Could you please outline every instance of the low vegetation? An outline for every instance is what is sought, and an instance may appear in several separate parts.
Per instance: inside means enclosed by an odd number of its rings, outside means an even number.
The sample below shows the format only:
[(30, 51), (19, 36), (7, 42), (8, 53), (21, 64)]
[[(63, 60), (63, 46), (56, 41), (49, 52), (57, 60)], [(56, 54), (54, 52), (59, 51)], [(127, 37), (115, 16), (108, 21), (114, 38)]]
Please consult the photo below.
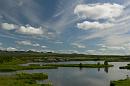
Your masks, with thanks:
[(110, 82), (110, 86), (130, 86), (130, 79), (127, 75), (127, 78), (125, 79), (120, 80), (116, 81), (112, 81)]
[(102, 61), (106, 60), (111, 62), (116, 61), (116, 62), (119, 61), (119, 62), (126, 61), (130, 61), (130, 60), (129, 56), (111, 55), (93, 55), (77, 54), (76, 53), (70, 54), (62, 54), (58, 53), (46, 52), (47, 53), (41, 52), (25, 51), (0, 51), (0, 63), (4, 63), (9, 61), (13, 61), (11, 60), (16, 58), (22, 60), (22, 61), (27, 63), (30, 62), (55, 62), (70, 61), (100, 61), (98, 60)]
[[(75, 67), (92, 68), (106, 68), (114, 66), (107, 63), (116, 61), (117, 62), (130, 61), (130, 60), (129, 56), (125, 56), (109, 55), (94, 55), (76, 54), (77, 53), (69, 54), (63, 54), (48, 52), (44, 53), (44, 52), (22, 51), (0, 51), (0, 71), (4, 72), (15, 71), (22, 70), (39, 69), (54, 69), (60, 67)], [(43, 74), (41, 73), (37, 74), (37, 73), (32, 74), (20, 73), (21, 74), (17, 74), (14, 76), (0, 76), (0, 86), (52, 86), (52, 84), (51, 83), (47, 84), (37, 84), (36, 80), (44, 80), (48, 78), (47, 74)], [(53, 64), (53, 63), (42, 65), (42, 66), (38, 64), (32, 64), (28, 66), (21, 66), (18, 64), (24, 64), (32, 62), (63, 62), (65, 61), (105, 61), (104, 64), (96, 63), (98, 64), (81, 64), (83, 63), (77, 64)], [(126, 80), (113, 81), (111, 82), (111, 86), (130, 86), (130, 80), (128, 79), (124, 79)], [(119, 68), (126, 69), (130, 69), (130, 65), (128, 64), (127, 66), (121, 67)]]
[(30, 74), (24, 73), (19, 73), (21, 74), (17, 74), (13, 76), (0, 76), (0, 86), (52, 86), (52, 84), (51, 83), (45, 84), (37, 84), (36, 80), (43, 80), (48, 79), (48, 75), (47, 74), (39, 73)]
[(119, 68), (121, 69), (130, 69), (130, 64), (127, 64), (127, 66), (123, 66)]
[(24, 73), (23, 73), (16, 74), (17, 78), (20, 79), (28, 79), (41, 80), (48, 79), (48, 75), (43, 73), (36, 73), (30, 74)]
[(0, 65), (0, 71), (3, 72), (16, 71), (21, 70), (25, 70), (38, 69), (56, 69), (58, 67), (52, 66), (25, 66), (11, 65)]
[(43, 66), (49, 66), (62, 67), (77, 67), (90, 68), (101, 68), (108, 67), (112, 67), (114, 65), (111, 65), (107, 64), (109, 65), (101, 64), (83, 64), (79, 63), (81, 64), (47, 64)]

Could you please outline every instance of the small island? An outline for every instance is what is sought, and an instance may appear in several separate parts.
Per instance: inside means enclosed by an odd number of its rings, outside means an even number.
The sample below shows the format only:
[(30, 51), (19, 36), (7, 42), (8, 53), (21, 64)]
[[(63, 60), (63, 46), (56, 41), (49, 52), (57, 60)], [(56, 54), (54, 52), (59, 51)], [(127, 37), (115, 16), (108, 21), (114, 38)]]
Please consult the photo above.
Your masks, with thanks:
[(130, 71), (130, 64), (127, 64), (127, 66), (123, 66), (119, 68), (121, 69), (129, 69)]
[(128, 74), (126, 78), (127, 79), (124, 79), (116, 81), (112, 81), (110, 82), (110, 86), (130, 86), (130, 77), (129, 79)]

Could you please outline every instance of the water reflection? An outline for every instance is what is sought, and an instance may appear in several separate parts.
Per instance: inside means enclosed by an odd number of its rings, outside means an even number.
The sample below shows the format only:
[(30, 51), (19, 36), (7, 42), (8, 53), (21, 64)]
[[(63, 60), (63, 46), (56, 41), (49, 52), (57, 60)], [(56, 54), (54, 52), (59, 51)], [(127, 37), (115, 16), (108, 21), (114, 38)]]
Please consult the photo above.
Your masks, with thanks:
[(80, 71), (82, 70), (82, 67), (79, 67)]
[(81, 64), (79, 63), (86, 64), (99, 64), (97, 63), (103, 64), (105, 62), (103, 61), (69, 61), (67, 62), (53, 62), (49, 63), (39, 62), (30, 63), (24, 64), (19, 64), (22, 66), (27, 66), (31, 64), (38, 64), (42, 65), (49, 64)]
[(108, 72), (108, 67), (105, 67), (104, 70), (107, 74)]
[(100, 68), (98, 68), (98, 73), (100, 70)]
[[(61, 67), (57, 69), (48, 69), (50, 70), (44, 69), (28, 70), (16, 71), (19, 72), (36, 73), (44, 73), (42, 72), (48, 73), (49, 77), (48, 76), (49, 80), (53, 83), (53, 86), (110, 86), (110, 81), (113, 80), (126, 79), (126, 75), (130, 76), (130, 70), (123, 69), (119, 69), (120, 66), (124, 66), (128, 64), (128, 62), (110, 62), (109, 64), (115, 65), (113, 66), (115, 67), (106, 68), (108, 67), (104, 68), (81, 68), (83, 67), (75, 68), (65, 68)], [(91, 63), (86, 61), (82, 62), (80, 61), (78, 62), (72, 62), (73, 63), (80, 64), (80, 63), (84, 64), (87, 63)], [(94, 63), (98, 64), (98, 61), (94, 61), (96, 62), (91, 62), (92, 64)], [(67, 64), (72, 63), (70, 62), (65, 63)], [(105, 62), (100, 62), (101, 64)], [(39, 82), (39, 83), (43, 83), (41, 82), (43, 81)]]
[[(100, 70), (103, 69), (104, 69), (104, 72), (107, 73), (109, 72), (109, 67), (104, 67), (106, 68), (97, 68), (98, 72), (102, 71)], [(79, 66), (79, 70), (82, 71), (83, 69), (82, 65), (80, 68)]]
[[(83, 69), (82, 64), (84, 63), (79, 63), (79, 67), (80, 71)], [(108, 71), (109, 67), (105, 67), (104, 70), (104, 72), (108, 73), (109, 71), (109, 69)], [(101, 68), (96, 68), (98, 69), (98, 73), (99, 72)], [(97, 62), (97, 65), (100, 65), (100, 62)], [(103, 69), (103, 68), (102, 67), (102, 69)]]

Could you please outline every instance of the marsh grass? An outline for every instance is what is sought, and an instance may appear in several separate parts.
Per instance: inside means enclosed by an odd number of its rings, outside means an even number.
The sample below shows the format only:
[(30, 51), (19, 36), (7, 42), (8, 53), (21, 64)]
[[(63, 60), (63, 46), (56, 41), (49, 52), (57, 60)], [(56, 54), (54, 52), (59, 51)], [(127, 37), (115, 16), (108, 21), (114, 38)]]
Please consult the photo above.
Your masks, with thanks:
[(0, 86), (52, 86), (52, 84), (51, 83), (45, 84), (38, 84), (37, 85), (36, 80), (43, 80), (48, 79), (48, 75), (43, 73), (35, 73), (31, 74), (23, 73), (19, 73), (19, 74), (14, 75), (16, 76), (1, 76), (0, 79)]
[(111, 80), (110, 86), (130, 86), (130, 79), (124, 79), (124, 80), (112, 81)]
[(114, 65), (111, 65), (107, 64), (109, 65), (99, 64), (47, 64), (42, 66), (49, 66), (62, 67), (78, 67), (91, 68), (101, 68), (108, 67), (112, 67)]
[(127, 66), (118, 67), (121, 69), (129, 69), (130, 71), (130, 64), (127, 64)]

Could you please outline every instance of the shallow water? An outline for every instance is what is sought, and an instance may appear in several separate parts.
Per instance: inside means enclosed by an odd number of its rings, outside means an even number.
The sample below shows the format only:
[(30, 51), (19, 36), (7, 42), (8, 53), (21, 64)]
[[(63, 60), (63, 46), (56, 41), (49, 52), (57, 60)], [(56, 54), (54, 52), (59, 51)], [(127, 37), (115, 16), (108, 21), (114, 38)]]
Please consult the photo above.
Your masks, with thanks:
[[(110, 81), (113, 80), (125, 79), (127, 74), (128, 75), (130, 76), (130, 70), (124, 69), (119, 69), (120, 66), (124, 66), (128, 64), (128, 62), (109, 62), (109, 64), (113, 64), (115, 66), (107, 69), (103, 68), (100, 69), (96, 68), (81, 68), (83, 69), (79, 68), (63, 68), (63, 67), (56, 69), (46, 69), (30, 70), (24, 70), (24, 72), (33, 73), (48, 73), (49, 79), (53, 84), (53, 86), (110, 86)], [(75, 64), (76, 63), (86, 63), (91, 64), (89, 63), (93, 64), (99, 62), (97, 61), (75, 61), (71, 62), (58, 62), (61, 63), (67, 63), (65, 64), (71, 63)], [(41, 81), (38, 83), (42, 83), (42, 81)], [(38, 64), (42, 64), (44, 63), (40, 63)], [(103, 63), (103, 61), (100, 62)]]
[(49, 63), (39, 62), (28, 63), (24, 64), (19, 64), (22, 66), (29, 66), (31, 64), (38, 64), (42, 65), (47, 64), (81, 64), (79, 63), (88, 64), (97, 64), (98, 62), (103, 63), (105, 62), (103, 61), (68, 61), (66, 62), (53, 62)]

